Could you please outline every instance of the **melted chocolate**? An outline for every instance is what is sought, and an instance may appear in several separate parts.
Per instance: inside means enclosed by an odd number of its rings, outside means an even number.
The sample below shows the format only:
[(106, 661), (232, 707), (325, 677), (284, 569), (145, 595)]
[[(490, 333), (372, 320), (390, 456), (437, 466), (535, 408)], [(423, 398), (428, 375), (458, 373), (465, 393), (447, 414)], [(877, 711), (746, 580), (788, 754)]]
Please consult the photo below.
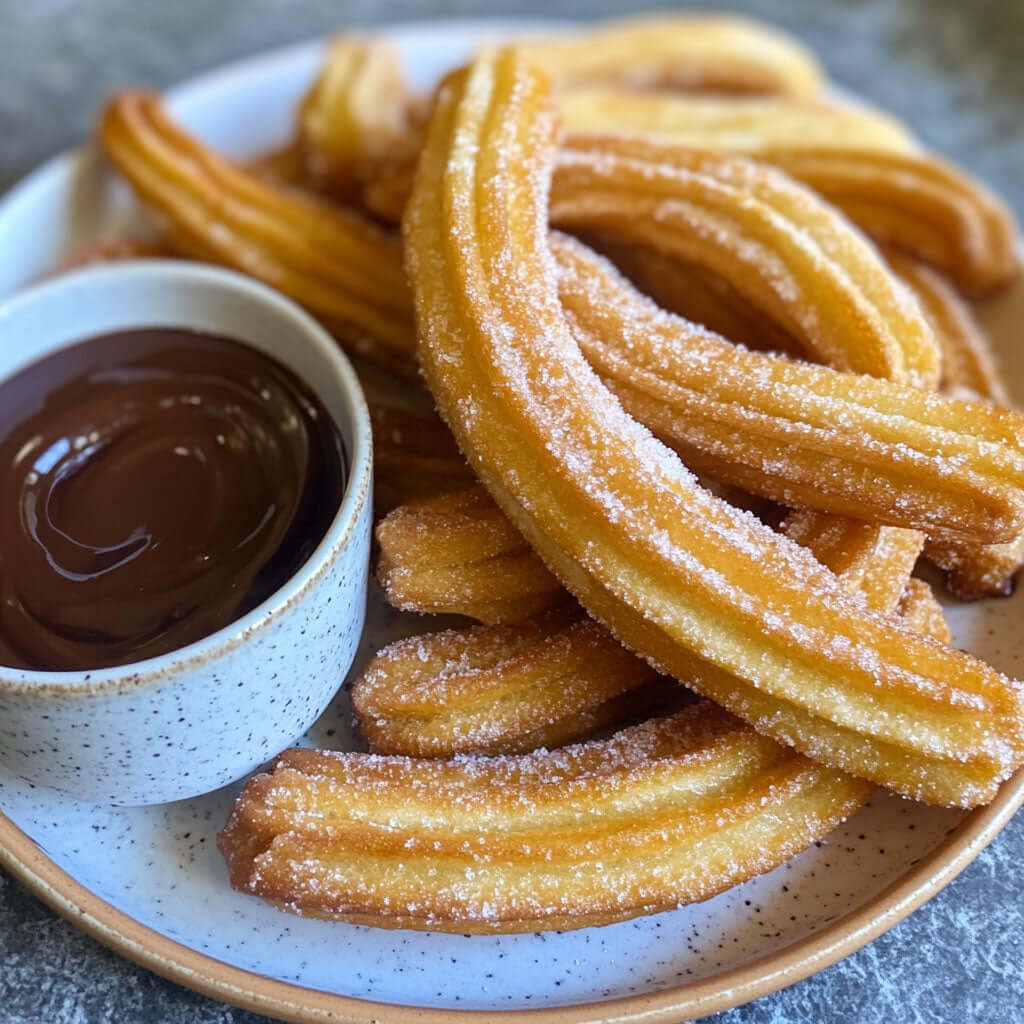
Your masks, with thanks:
[(341, 502), (345, 468), (339, 436), (329, 416), (309, 389), (283, 367), (252, 348), (226, 338), (179, 329), (145, 328), (97, 337), (56, 353), (0, 384), (0, 664), (42, 670), (83, 670), (123, 664), (168, 652), (210, 634), (258, 605), (297, 571), (323, 537)]

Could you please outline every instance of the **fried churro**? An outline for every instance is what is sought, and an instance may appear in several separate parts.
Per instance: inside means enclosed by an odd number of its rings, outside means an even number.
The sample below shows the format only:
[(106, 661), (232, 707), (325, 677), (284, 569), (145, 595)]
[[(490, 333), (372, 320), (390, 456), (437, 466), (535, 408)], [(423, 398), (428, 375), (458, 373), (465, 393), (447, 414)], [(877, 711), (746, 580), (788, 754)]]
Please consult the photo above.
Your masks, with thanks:
[(307, 194), (275, 186), (221, 158), (179, 128), (166, 116), (159, 98), (150, 94), (120, 93), (106, 106), (98, 132), (105, 151), (151, 211), (158, 215), (163, 234), (180, 254), (229, 266), (277, 288), (312, 312), (352, 351), (409, 377), (415, 373), (413, 356), (415, 337), (410, 318), (409, 295), (400, 263), (400, 241), (352, 212)]
[(417, 501), (395, 509), (376, 526), (376, 537), (380, 550), (376, 575), (389, 602), (398, 608), (414, 612), (462, 614), (485, 623), (514, 623), (569, 599), (558, 580), (548, 571), (518, 531), (479, 485), (455, 493)]
[(559, 115), (567, 132), (593, 135), (658, 136), (682, 146), (754, 156), (776, 147), (857, 148), (916, 153), (920, 149), (907, 127), (890, 115), (861, 105), (847, 105), (782, 96), (764, 97), (715, 97), (601, 87), (595, 88), (564, 88), (558, 97)]
[[(514, 753), (577, 740), (669, 700), (667, 685), (680, 690), (626, 650), (573, 603), (518, 625), (474, 627), (410, 638), (381, 650), (352, 688), (353, 706), (363, 734), (373, 752), (442, 757), (458, 753)], [(914, 531), (856, 525), (804, 512), (792, 514), (781, 526), (787, 534), (805, 545), (852, 590), (860, 591), (870, 606), (886, 613), (900, 608), (910, 627), (933, 636), (944, 619), (926, 584), (907, 579), (920, 551), (922, 537)], [(385, 530), (383, 546), (392, 565), (416, 558), (423, 548), (422, 539), (404, 531)], [(448, 537), (450, 527), (438, 516), (433, 523), (432, 536)], [(505, 621), (515, 621), (511, 606), (504, 614)], [(476, 508), (490, 501), (482, 493)]]
[(942, 354), (942, 369), (939, 387), (942, 392), (961, 397), (975, 397), (1009, 408), (1011, 403), (1003, 385), (987, 337), (968, 305), (942, 276), (925, 264), (896, 252), (886, 253), (887, 260), (894, 271), (915, 294), (931, 324)]
[(574, 231), (599, 231), (620, 241), (649, 245), (714, 273), (800, 342), (809, 355), (835, 368), (931, 386), (939, 377), (938, 351), (929, 325), (873, 249), (847, 222), (808, 190), (769, 167), (742, 158), (682, 148), (656, 140), (575, 137), (559, 152), (551, 187), (549, 218), (554, 225)]
[(616, 83), (636, 88), (699, 90), (728, 93), (775, 93), (812, 96), (820, 90), (824, 76), (815, 57), (792, 37), (762, 23), (734, 16), (690, 15), (665, 15), (615, 19), (585, 30), (519, 41), (517, 46), (525, 60), (546, 71), (560, 86), (602, 83)]
[[(966, 806), (987, 800), (1024, 756), (1020, 689), (979, 661), (918, 635), (871, 611), (806, 551), (704, 491), (673, 454), (625, 414), (586, 363), (564, 319), (547, 234), (546, 198), (556, 157), (554, 110), (547, 81), (513, 52), (484, 56), (440, 89), (403, 227), (420, 337), (419, 355), (432, 393), (470, 463), (504, 511), (588, 611), (630, 647), (774, 736), (817, 758), (921, 799)], [(804, 281), (797, 254), (787, 268), (830, 318), (885, 319), (888, 331), (912, 333), (914, 317), (854, 241), (819, 250)], [(831, 300), (823, 266), (839, 267), (862, 288), (855, 303)], [(816, 213), (800, 225), (810, 238), (823, 226)], [(602, 160), (580, 166), (582, 177), (602, 175)]]
[[(686, 321), (669, 315), (629, 287), (610, 267), (578, 243), (556, 234), (549, 241), (559, 269), (559, 299), (584, 355), (629, 413), (677, 451), (689, 468), (783, 504), (808, 507), (870, 522), (923, 529), (934, 536), (955, 534), (962, 538), (1006, 540), (1017, 534), (1024, 476), (1024, 420), (1009, 411), (951, 401), (914, 388), (744, 350)], [(1003, 510), (994, 526), (999, 538), (982, 521), (985, 505), (993, 501)], [(966, 474), (995, 475), (988, 486), (965, 484), (955, 466)], [(940, 512), (947, 485), (960, 491)]]
[(374, 497), (376, 509), (384, 512), (415, 498), (449, 493), (474, 484), (475, 477), (460, 453), (449, 431), (435, 415), (396, 406), (370, 403), (370, 416), (374, 445)]
[(352, 687), (352, 700), (360, 730), (373, 752), (426, 756), (446, 756), (458, 753), (515, 753), (577, 741), (599, 730), (620, 723), (630, 714), (636, 717), (682, 692), (676, 683), (658, 676), (645, 662), (625, 650), (610, 634), (573, 604), (516, 625), (478, 626), (408, 638), (381, 650)]
[(295, 749), (280, 755), (273, 772), (249, 781), (218, 840), (235, 888), (262, 897), (293, 913), (385, 927), (476, 933), (569, 929), (608, 923), (699, 901), (779, 864), (831, 830), (866, 801), (870, 786), (784, 749), (710, 704), (702, 703), (674, 715), (627, 729), (607, 740), (512, 757), (436, 760)]
[(420, 140), (410, 124), (410, 93), (398, 59), (389, 43), (345, 33), (332, 41), (319, 77), (302, 102), (298, 115), (300, 149), (309, 178), (320, 187), (342, 196), (377, 175), (386, 164), (414, 161)]

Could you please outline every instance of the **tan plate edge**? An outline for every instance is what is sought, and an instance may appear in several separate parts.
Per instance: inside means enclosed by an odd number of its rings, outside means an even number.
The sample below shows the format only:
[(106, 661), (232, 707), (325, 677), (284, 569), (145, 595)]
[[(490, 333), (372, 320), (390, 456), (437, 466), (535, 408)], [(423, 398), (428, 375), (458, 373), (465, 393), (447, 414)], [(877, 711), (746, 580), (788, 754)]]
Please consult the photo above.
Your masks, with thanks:
[(1024, 801), (1024, 769), (1005, 783), (992, 804), (977, 810), (905, 876), (890, 885), (863, 906), (837, 920), (824, 929), (775, 953), (707, 979), (650, 994), (542, 1010), (456, 1011), (389, 1004), (336, 995), (275, 980), (231, 966), (160, 935), (105, 902), (56, 865), (31, 838), (0, 812), (0, 864), (52, 909), (110, 949), (164, 977), (215, 999), (297, 1024), (321, 1024), (328, 1021), (349, 1024), (465, 1024), (498, 1019), (531, 1024), (672, 1024), (735, 1007), (793, 984), (830, 965), (884, 933), (949, 883), (989, 844)]

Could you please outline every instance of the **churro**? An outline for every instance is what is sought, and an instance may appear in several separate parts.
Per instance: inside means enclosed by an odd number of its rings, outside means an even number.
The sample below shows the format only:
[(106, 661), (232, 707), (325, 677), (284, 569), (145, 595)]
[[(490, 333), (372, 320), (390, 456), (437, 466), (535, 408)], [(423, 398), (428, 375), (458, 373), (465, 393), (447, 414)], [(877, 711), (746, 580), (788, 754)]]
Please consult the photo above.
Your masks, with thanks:
[[(743, 350), (688, 322), (669, 315), (629, 287), (611, 268), (581, 245), (555, 233), (549, 241), (559, 269), (559, 298), (586, 359), (630, 413), (679, 453), (689, 468), (783, 504), (808, 507), (870, 522), (917, 528), (934, 535), (1006, 541), (1017, 534), (1024, 472), (1024, 421), (1013, 412), (956, 402), (914, 388)], [(982, 523), (986, 504), (1001, 507), (997, 523)], [(947, 487), (959, 491), (945, 503)], [(977, 474), (973, 485), (961, 478)]]
[(410, 318), (409, 294), (401, 268), (399, 240), (357, 215), (318, 197), (276, 186), (226, 161), (177, 127), (166, 115), (157, 96), (122, 92), (107, 104), (98, 132), (105, 151), (147, 206), (158, 215), (162, 233), (181, 255), (227, 265), (277, 288), (312, 312), (352, 351), (409, 377), (415, 373), (413, 356), (415, 337)]
[(472, 485), (475, 477), (460, 453), (449, 431), (435, 415), (393, 405), (371, 403), (369, 408), (374, 445), (374, 505), (381, 513), (419, 497), (444, 494)]
[(309, 178), (319, 187), (344, 195), (375, 176), (388, 163), (402, 163), (414, 159), (418, 148), (418, 136), (410, 130), (410, 95), (398, 58), (388, 43), (347, 33), (333, 40), (318, 79), (303, 100), (299, 112), (299, 146)]
[(446, 756), (458, 753), (516, 753), (578, 741), (601, 729), (621, 723), (629, 714), (636, 718), (682, 693), (677, 683), (661, 677), (573, 604), (513, 626), (478, 626), (408, 638), (387, 647), (374, 658), (352, 688), (352, 700), (360, 731), (373, 752), (424, 756)]
[(867, 800), (870, 786), (787, 750), (705, 702), (674, 715), (629, 728), (607, 740), (511, 757), (436, 760), (295, 749), (280, 756), (273, 773), (249, 781), (218, 839), (234, 888), (262, 897), (293, 913), (385, 927), (476, 933), (569, 929), (608, 923), (704, 900), (728, 887), (773, 868), (826, 834)]
[(682, 146), (754, 156), (782, 146), (918, 152), (919, 148), (908, 128), (892, 116), (861, 105), (847, 105), (782, 96), (764, 97), (727, 97), (649, 92), (632, 89), (578, 87), (563, 89), (558, 98), (559, 115), (567, 132), (593, 135), (658, 136)]
[[(757, 728), (817, 758), (923, 800), (963, 805), (982, 803), (1024, 758), (1021, 691), (989, 667), (872, 612), (803, 549), (705, 492), (675, 456), (623, 412), (584, 360), (564, 318), (547, 237), (546, 199), (557, 154), (554, 109), (547, 80), (514, 52), (483, 56), (440, 89), (403, 224), (407, 262), (415, 296), (420, 357), (429, 386), (463, 453), (503, 510), (584, 606), (632, 649), (753, 723)], [(853, 242), (817, 252), (805, 285), (832, 320), (850, 317), (850, 305), (829, 302), (829, 286), (819, 289), (823, 265), (839, 266), (864, 289), (856, 308), (898, 334), (913, 332), (913, 316)], [(582, 177), (602, 176), (601, 160), (580, 165)], [(808, 235), (822, 226), (816, 215), (808, 219)]]
[(414, 612), (462, 614), (486, 623), (514, 623), (569, 599), (559, 582), (546, 568), (521, 535), (479, 485), (458, 492), (413, 502), (395, 509), (376, 526), (376, 537), (380, 550), (376, 575), (389, 602), (397, 608)]
[(581, 31), (522, 40), (516, 44), (524, 59), (545, 71), (561, 86), (612, 82), (636, 88), (691, 89), (730, 93), (776, 93), (812, 96), (820, 90), (824, 74), (814, 56), (792, 37), (761, 22), (734, 16), (683, 14), (615, 19)]

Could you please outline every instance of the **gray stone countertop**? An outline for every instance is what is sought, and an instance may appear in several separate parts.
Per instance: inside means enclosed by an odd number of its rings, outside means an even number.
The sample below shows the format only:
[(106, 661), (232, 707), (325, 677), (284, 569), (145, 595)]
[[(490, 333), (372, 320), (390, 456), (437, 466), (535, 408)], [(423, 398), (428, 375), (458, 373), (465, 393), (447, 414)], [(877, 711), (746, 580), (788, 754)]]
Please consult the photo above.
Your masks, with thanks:
[[(516, 3), (419, 0), (0, 0), (0, 192), (42, 159), (86, 135), (98, 101), (112, 88), (130, 83), (164, 86), (229, 60), (352, 24), (471, 15), (587, 17), (623, 13), (630, 5), (612, 0), (520, 0)], [(735, 0), (727, 6), (774, 21), (801, 37), (822, 57), (835, 79), (904, 117), (926, 142), (945, 152), (993, 185), (1024, 214), (1024, 61), (1024, 3), (1017, 0)], [(1019, 1024), (1024, 1014), (1024, 818), (1020, 815), (964, 873), (926, 906), (864, 949), (792, 988), (712, 1018), (716, 1024), (781, 1024), (785, 1022), (905, 1024), (983, 1021), (989, 1024)], [(4, 1024), (156, 1024), (252, 1024), (264, 1019), (204, 998), (122, 960), (63, 921), (0, 871), (0, 1021)], [(651, 2), (639, 6), (689, 7)]]

